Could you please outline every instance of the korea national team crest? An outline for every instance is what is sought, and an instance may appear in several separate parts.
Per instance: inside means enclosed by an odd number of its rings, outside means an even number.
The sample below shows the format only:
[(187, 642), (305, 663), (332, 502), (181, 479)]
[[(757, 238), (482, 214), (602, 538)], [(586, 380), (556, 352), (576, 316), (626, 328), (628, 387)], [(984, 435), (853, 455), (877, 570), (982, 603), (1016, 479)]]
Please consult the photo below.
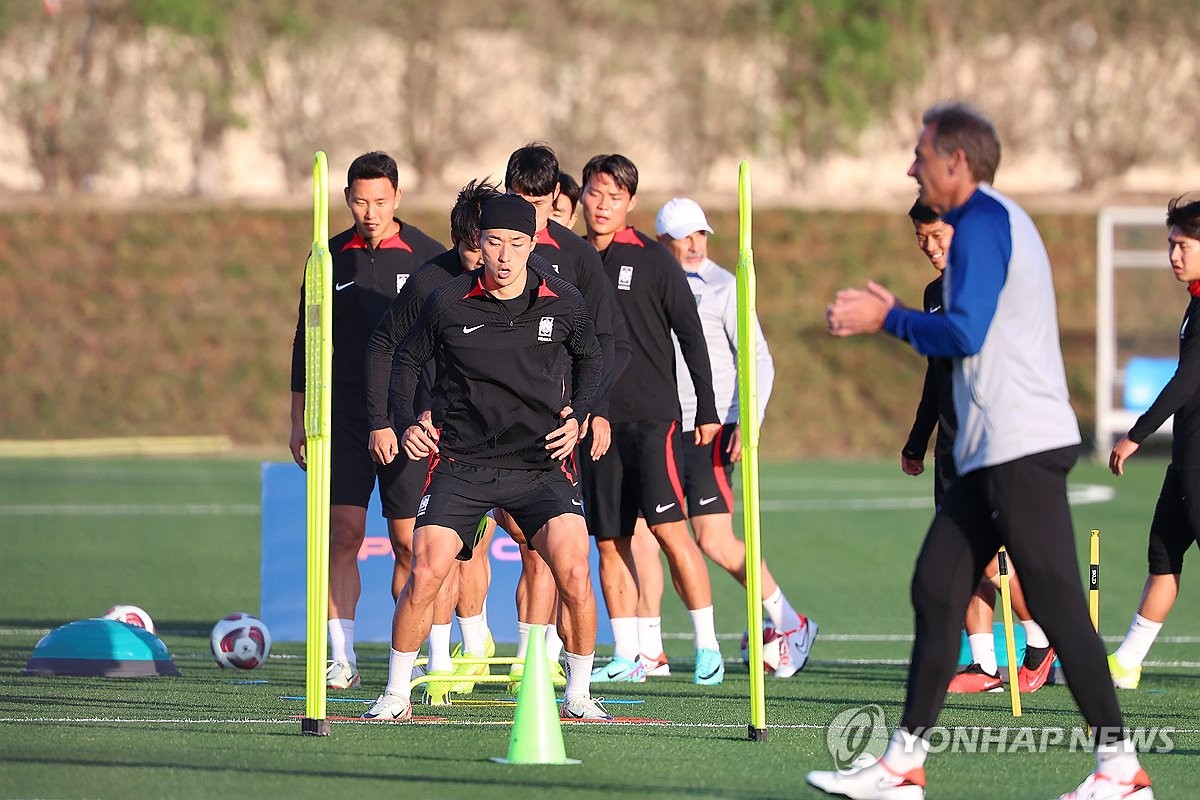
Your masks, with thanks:
[(396, 292), (399, 293), (402, 289), (411, 275), (407, 273), (402, 274), (396, 274)]
[(545, 316), (540, 319), (537, 338), (538, 342), (552, 342), (554, 316)]
[(633, 273), (633, 266), (624, 265), (620, 267), (617, 286), (618, 290), (630, 291)]

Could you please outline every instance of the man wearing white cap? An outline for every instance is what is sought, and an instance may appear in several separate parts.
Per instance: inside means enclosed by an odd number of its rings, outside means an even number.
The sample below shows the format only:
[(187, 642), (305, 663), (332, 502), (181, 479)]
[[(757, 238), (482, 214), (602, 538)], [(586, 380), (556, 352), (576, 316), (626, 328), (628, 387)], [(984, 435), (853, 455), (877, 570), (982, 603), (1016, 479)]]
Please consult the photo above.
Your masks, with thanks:
[[(676, 197), (661, 207), (656, 219), (657, 238), (679, 260), (695, 298), (711, 362), (716, 405), (723, 427), (710, 444), (697, 445), (690, 434), (695, 420), (696, 394), (686, 368), (678, 367), (679, 398), (683, 415), (684, 466), (683, 477), (689, 522), (702, 551), (744, 586), (746, 582), (745, 545), (734, 536), (732, 519), (733, 499), (731, 480), (734, 464), (741, 460), (737, 374), (737, 296), (735, 276), (706, 257), (708, 235), (714, 233), (701, 207), (692, 199)], [(640, 523), (633, 541), (639, 579), (639, 641), (648, 676), (670, 674), (661, 641), (660, 611), (663, 582), (657, 542)], [(777, 677), (790, 677), (804, 666), (819, 626), (794, 610), (764, 562), (762, 566), (763, 605), (771, 626), (785, 636)], [(773, 384), (774, 366), (767, 344), (756, 319), (760, 420)], [(677, 363), (683, 358), (676, 345)]]

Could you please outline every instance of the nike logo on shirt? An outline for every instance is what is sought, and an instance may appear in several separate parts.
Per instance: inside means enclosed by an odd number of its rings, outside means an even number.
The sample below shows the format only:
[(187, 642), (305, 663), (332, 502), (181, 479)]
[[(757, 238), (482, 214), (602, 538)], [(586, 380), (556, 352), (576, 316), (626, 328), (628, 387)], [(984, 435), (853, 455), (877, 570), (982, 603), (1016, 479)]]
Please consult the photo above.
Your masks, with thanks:
[(582, 503), (578, 500), (572, 499), (571, 502), (572, 505), (581, 507)]
[(473, 327), (464, 326), (462, 330), (464, 334), (469, 334), (485, 326), (481, 324)]
[(942, 305), (936, 305), (938, 306), (931, 307), (928, 312), (929, 313), (936, 313), (942, 309)]
[(656, 505), (656, 512), (661, 513), (675, 506), (677, 504), (673, 502), (669, 504), (663, 505)]
[(340, 283), (335, 285), (335, 291), (341, 291), (346, 288), (354, 284), (356, 281), (352, 281), (342, 284)]

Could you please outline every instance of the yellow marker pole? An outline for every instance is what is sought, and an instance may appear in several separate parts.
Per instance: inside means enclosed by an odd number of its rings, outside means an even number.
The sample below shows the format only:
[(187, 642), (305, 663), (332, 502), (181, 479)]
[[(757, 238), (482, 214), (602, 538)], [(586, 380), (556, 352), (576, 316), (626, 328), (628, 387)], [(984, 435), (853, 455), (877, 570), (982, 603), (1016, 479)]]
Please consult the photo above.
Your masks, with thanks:
[(324, 674), (327, 654), (328, 579), (330, 488), (332, 338), (332, 262), (328, 247), (328, 167), (326, 153), (319, 151), (315, 154), (313, 176), (313, 241), (305, 272), (305, 350), (306, 368), (305, 405), (307, 505), (307, 632), (306, 655), (306, 706), (301, 728), (304, 734), (324, 736), (329, 735), (329, 724), (326, 718), (326, 687)]
[(757, 335), (756, 324), (756, 283), (751, 242), (752, 212), (750, 162), (742, 161), (739, 168), (739, 260), (737, 270), (738, 383), (742, 453), (741, 470), (744, 532), (746, 555), (746, 592), (749, 639), (750, 686), (751, 704), (748, 734), (751, 741), (767, 740), (764, 675), (762, 666), (762, 614), (758, 450), (760, 428), (758, 410), (756, 357)]
[(1089, 612), (1094, 629), (1099, 632), (1098, 622), (1099, 614), (1099, 572), (1100, 568), (1099, 557), (1100, 533), (1098, 529), (1091, 530), (1090, 545), (1089, 586)]
[(1016, 662), (1016, 653), (1013, 618), (1009, 583), (1010, 577), (1006, 548), (1000, 547), (998, 554), (999, 576), (1007, 659), (1009, 671), (1009, 683), (1012, 713), (1014, 717), (1022, 717), (1022, 710), (1018, 680), (1018, 666)]

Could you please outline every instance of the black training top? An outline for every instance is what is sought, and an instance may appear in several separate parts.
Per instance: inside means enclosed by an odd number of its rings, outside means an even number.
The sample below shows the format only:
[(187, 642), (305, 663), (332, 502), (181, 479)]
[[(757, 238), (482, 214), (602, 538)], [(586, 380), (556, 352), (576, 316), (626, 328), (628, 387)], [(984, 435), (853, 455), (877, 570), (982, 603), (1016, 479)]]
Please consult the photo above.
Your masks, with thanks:
[(720, 422), (715, 405), (710, 359), (695, 301), (685, 274), (672, 254), (660, 243), (629, 227), (618, 232), (601, 256), (607, 277), (616, 290), (617, 299), (629, 329), (631, 352), (629, 364), (617, 379), (610, 404), (610, 422), (617, 423), (681, 420), (675, 371), (675, 355), (671, 332), (677, 337), (695, 387), (697, 399), (696, 425)]
[(612, 389), (617, 379), (628, 363), (630, 356), (629, 333), (623, 316), (614, 296), (612, 286), (605, 278), (603, 264), (596, 248), (554, 220), (549, 220), (548, 225), (537, 234), (534, 252), (545, 259), (556, 273), (576, 287), (585, 299), (603, 355), (604, 369), (593, 412), (597, 416), (608, 418)]
[[(329, 246), (333, 267), (333, 382), (361, 386), (364, 380), (364, 367), (368, 341), (391, 301), (400, 291), (418, 267), (445, 249), (442, 245), (415, 227), (397, 220), (401, 227), (396, 234), (383, 241), (373, 251), (353, 227), (330, 239)], [(305, 391), (305, 295), (302, 281), (298, 318), (292, 353), (291, 386), (293, 392)]]
[[(586, 305), (579, 291), (561, 278), (528, 270), (524, 293), (510, 300), (498, 300), (481, 286), (482, 267), (452, 279), (429, 295), (397, 355), (398, 370), (393, 387), (396, 408), (410, 407), (424, 363), (434, 358), (438, 375), (434, 393), (435, 403), (446, 410), (434, 416), (440, 427), (439, 451), (442, 456), (473, 464), (512, 469), (548, 469), (558, 466), (545, 448), (547, 435), (562, 426), (561, 410), (570, 405), (572, 418), (582, 424), (593, 403), (602, 370), (600, 349)], [(400, 430), (417, 423), (415, 419), (397, 420)]]
[[(935, 447), (935, 458), (953, 460), (953, 445), (957, 425), (953, 396), (953, 362), (951, 358), (929, 357), (922, 394), (908, 439), (902, 450), (902, 455), (909, 459), (924, 460), (930, 436), (936, 424), (938, 432)], [(943, 313), (943, 276), (940, 275), (926, 286), (924, 292), (924, 306), (927, 313)]]
[(1200, 323), (1200, 298), (1192, 297), (1186, 311), (1180, 330), (1180, 355), (1177, 370), (1147, 411), (1138, 419), (1128, 433), (1128, 438), (1139, 444), (1162, 425), (1170, 415), (1174, 414), (1172, 452), (1172, 462), (1178, 469), (1200, 469), (1200, 339), (1197, 334)]

